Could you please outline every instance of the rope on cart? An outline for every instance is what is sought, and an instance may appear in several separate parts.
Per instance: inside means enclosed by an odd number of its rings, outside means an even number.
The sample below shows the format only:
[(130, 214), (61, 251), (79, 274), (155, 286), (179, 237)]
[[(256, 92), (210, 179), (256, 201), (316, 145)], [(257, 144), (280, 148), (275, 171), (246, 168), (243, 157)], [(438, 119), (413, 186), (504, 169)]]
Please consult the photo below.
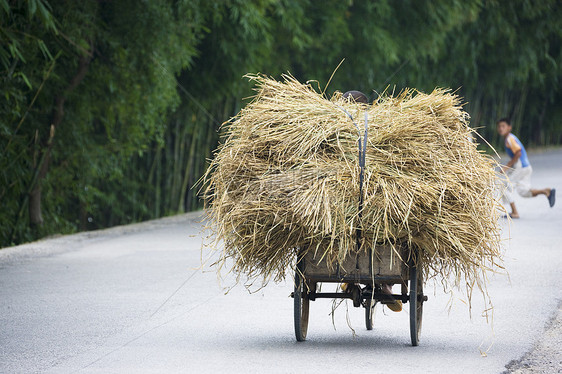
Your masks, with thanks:
[(362, 220), (363, 200), (363, 193), (364, 175), (366, 155), (366, 150), (368, 134), (368, 113), (369, 112), (365, 111), (364, 116), (364, 134), (362, 139), (361, 135), (361, 131), (359, 127), (355, 122), (353, 116), (345, 109), (339, 106), (338, 106), (351, 120), (358, 132), (358, 140), (359, 162), (360, 169), (359, 182), (359, 206), (358, 215), (359, 219), (356, 231), (356, 240), (357, 250), (358, 252), (361, 246), (362, 229), (361, 224)]

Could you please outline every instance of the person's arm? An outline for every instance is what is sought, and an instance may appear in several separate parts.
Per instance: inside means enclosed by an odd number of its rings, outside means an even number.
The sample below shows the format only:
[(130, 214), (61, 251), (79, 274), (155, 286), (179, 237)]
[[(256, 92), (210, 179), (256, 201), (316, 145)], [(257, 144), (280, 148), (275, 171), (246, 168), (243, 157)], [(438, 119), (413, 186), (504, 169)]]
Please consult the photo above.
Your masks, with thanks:
[(519, 159), (521, 156), (521, 148), (511, 136), (508, 140), (507, 138), (508, 144), (509, 142), (509, 147), (512, 151), (514, 155), (511, 159), (506, 165), (501, 168), (505, 172), (511, 168), (512, 168)]
[(521, 156), (521, 149), (520, 149), (515, 152), (513, 157), (506, 165), (507, 168), (511, 168), (518, 161)]

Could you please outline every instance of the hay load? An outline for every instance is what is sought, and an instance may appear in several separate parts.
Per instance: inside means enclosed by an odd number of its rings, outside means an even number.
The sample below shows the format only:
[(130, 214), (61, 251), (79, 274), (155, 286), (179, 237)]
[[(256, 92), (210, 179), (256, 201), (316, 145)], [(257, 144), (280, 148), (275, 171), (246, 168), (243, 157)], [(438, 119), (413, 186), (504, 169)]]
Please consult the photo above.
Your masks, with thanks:
[[(329, 99), (287, 75), (281, 82), (261, 76), (250, 76), (256, 83), (257, 96), (226, 125), (227, 135), (204, 178), (210, 225), (215, 238), (222, 248), (219, 266), (226, 264), (237, 274), (245, 274), (249, 279), (282, 280), (292, 268), (299, 248), (321, 254), (332, 264), (341, 263), (351, 249), (357, 249), (357, 235), (360, 228), (360, 251), (384, 243), (406, 243), (421, 254), (417, 260), (429, 276), (438, 275), (449, 285), (481, 286), (485, 270), (498, 264), (500, 256), (497, 202), (493, 197), (495, 177), (493, 159), (480, 153), (472, 139), (473, 131), (468, 125), (468, 114), (462, 110), (460, 98), (445, 90), (437, 89), (429, 95), (407, 89), (395, 97), (383, 95), (370, 106), (344, 100), (339, 92)], [(360, 142), (365, 150), (363, 172), (359, 148)], [(362, 194), (362, 210), (358, 203)]]

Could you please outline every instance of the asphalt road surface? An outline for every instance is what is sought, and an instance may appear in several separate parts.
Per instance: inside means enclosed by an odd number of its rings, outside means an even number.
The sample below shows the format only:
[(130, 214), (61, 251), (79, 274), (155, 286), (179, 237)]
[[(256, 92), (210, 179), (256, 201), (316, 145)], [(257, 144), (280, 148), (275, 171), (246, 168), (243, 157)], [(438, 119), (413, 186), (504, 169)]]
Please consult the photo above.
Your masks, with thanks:
[[(374, 331), (365, 331), (363, 309), (354, 309), (351, 303), (340, 305), (332, 320), (330, 299), (312, 302), (308, 340), (301, 343), (294, 341), (292, 283), (271, 284), (251, 295), (241, 284), (224, 293), (224, 286), (233, 286), (234, 278), (226, 273), (220, 284), (214, 270), (200, 269), (202, 259), (210, 255), (207, 251), (201, 252), (200, 212), (139, 224), (44, 240), (0, 251), (0, 373), (216, 373), (344, 373), (499, 373), (544, 365), (540, 372), (559, 372), (561, 368), (559, 346), (537, 363), (529, 358), (534, 351), (544, 352), (541, 341), (560, 319), (556, 314), (562, 295), (562, 149), (531, 154), (534, 186), (558, 186), (559, 202), (552, 210), (544, 197), (516, 200), (522, 217), (509, 225), (503, 221), (505, 244), (505, 266), (510, 276), (496, 275), (489, 278), (489, 293), (494, 305), (493, 323), (480, 316), (485, 306), (479, 294), (474, 294), (471, 319), (461, 294), (447, 295), (438, 287), (425, 286), (430, 299), (424, 305), (423, 325), (420, 346), (411, 348), (409, 340), (408, 303), (400, 314), (377, 306)], [(552, 333), (560, 343), (559, 328)]]

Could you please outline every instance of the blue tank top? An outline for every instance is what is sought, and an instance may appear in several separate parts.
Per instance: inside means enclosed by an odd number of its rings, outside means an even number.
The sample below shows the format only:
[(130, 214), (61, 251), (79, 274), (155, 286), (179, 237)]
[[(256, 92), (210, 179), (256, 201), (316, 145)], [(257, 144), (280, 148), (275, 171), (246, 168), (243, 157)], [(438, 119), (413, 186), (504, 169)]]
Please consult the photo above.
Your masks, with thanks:
[(515, 153), (519, 150), (521, 150), (521, 155), (519, 159), (522, 167), (528, 167), (530, 164), (527, 155), (526, 151), (520, 140), (514, 135), (510, 133), (505, 139), (505, 148), (507, 153), (510, 158), (513, 158)]

